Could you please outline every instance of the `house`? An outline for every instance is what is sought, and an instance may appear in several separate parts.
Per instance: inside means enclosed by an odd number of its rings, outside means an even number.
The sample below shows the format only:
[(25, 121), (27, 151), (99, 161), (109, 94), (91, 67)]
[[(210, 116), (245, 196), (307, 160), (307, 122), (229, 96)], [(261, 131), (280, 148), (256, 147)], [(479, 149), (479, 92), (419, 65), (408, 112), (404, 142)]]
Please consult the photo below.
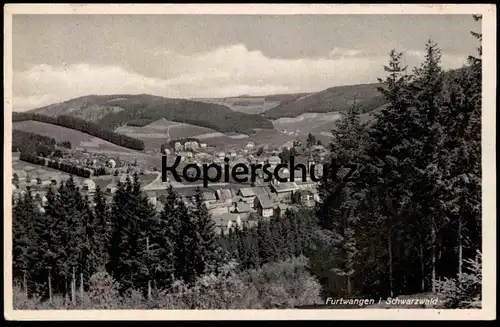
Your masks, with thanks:
[(210, 191), (206, 191), (202, 192), (203, 199), (203, 203), (209, 208), (216, 204), (217, 202), (217, 198), (214, 192)]
[(274, 212), (274, 201), (269, 197), (264, 195), (260, 195), (255, 198), (255, 207), (257, 211), (262, 217), (267, 218), (272, 216)]
[(36, 169), (34, 166), (28, 165), (26, 166), (24, 166), (24, 171), (28, 172), (32, 171)]
[(229, 210), (227, 205), (217, 205), (209, 209), (210, 213), (213, 216), (211, 217), (216, 217), (221, 215), (229, 213)]
[(312, 147), (312, 150), (315, 151), (319, 151), (321, 152), (326, 151), (325, 147), (322, 145), (316, 145)]
[(232, 211), (234, 213), (247, 213), (251, 212), (251, 208), (250, 205), (244, 202), (235, 202), (234, 205), (234, 207)]
[(292, 148), (293, 148), (294, 144), (294, 141), (288, 141), (283, 144), (281, 146), (282, 150), (284, 148), (288, 150)]
[(89, 179), (85, 179), (84, 181), (83, 179), (81, 186), (83, 191), (90, 193), (94, 193), (96, 189), (96, 184), (93, 180)]
[(117, 188), (117, 184), (114, 182), (112, 182), (108, 184), (105, 189), (107, 193), (114, 194), (116, 192)]
[(13, 181), (16, 183), (22, 183), (26, 182), (27, 173), (23, 170), (15, 170), (13, 176)]
[(218, 202), (222, 203), (226, 205), (231, 205), (233, 201), (232, 196), (230, 189), (218, 189), (216, 192), (218, 200)]
[(45, 208), (42, 208), (44, 207), (40, 204), (36, 204), (38, 205), (36, 206), (40, 213), (43, 214), (45, 213)]
[(243, 188), (239, 189), (236, 195), (240, 197), (246, 203), (251, 205), (255, 202), (254, 201), (256, 195), (253, 190), (254, 189), (247, 187), (249, 188)]
[(310, 190), (298, 190), (296, 194), (296, 201), (299, 201), (299, 204), (301, 204), (307, 207), (313, 207), (315, 204), (314, 193)]
[(205, 143), (200, 143), (200, 147), (204, 149), (205, 148), (207, 147), (207, 144)]
[(37, 182), (38, 174), (35, 172), (28, 172), (26, 178), (26, 182), (30, 184), (36, 184)]
[(51, 173), (46, 173), (39, 175), (37, 179), (37, 184), (39, 185), (46, 186), (53, 185), (53, 180), (55, 180), (56, 176), (55, 176)]
[(217, 230), (222, 233), (227, 233), (230, 229), (235, 228), (241, 228), (243, 224), (246, 220), (247, 215), (235, 213), (229, 213), (222, 215), (213, 220), (216, 222), (216, 226), (219, 227)]
[(287, 182), (285, 183), (271, 184), (271, 187), (276, 194), (280, 201), (291, 201), (293, 193), (298, 190), (298, 188), (295, 182)]
[(199, 148), (199, 146), (198, 142), (194, 141), (189, 141), (184, 144), (184, 148), (186, 151), (189, 150), (195, 150)]
[(40, 201), (40, 202), (42, 206), (43, 207), (47, 206), (48, 202), (48, 200), (46, 196), (44, 195), (42, 195)]
[(107, 163), (107, 165), (108, 167), (113, 169), (114, 168), (116, 167), (116, 161), (114, 159), (110, 159)]
[(295, 183), (297, 186), (299, 190), (306, 190), (315, 191), (316, 187), (317, 187), (317, 183), (312, 181), (311, 179), (307, 179), (306, 181), (302, 181), (302, 180), (295, 181)]
[(149, 201), (152, 205), (156, 207), (157, 205), (157, 197), (155, 192), (153, 192), (149, 191), (151, 192), (146, 192), (146, 195)]
[(277, 156), (273, 155), (273, 156), (268, 157), (267, 162), (269, 164), (272, 166), (276, 166), (281, 163), (281, 159)]

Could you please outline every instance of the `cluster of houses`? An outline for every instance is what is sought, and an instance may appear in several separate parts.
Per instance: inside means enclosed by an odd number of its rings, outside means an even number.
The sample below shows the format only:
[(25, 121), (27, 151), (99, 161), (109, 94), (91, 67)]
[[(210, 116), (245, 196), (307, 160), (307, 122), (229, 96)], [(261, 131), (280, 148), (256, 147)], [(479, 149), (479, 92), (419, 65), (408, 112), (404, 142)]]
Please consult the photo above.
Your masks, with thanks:
[[(220, 231), (226, 231), (234, 226), (246, 222), (250, 225), (255, 224), (258, 217), (268, 218), (276, 214), (282, 214), (289, 208), (299, 204), (310, 207), (319, 201), (317, 183), (310, 179), (310, 170), (314, 161), (311, 156), (295, 157), (295, 164), (303, 164), (307, 170), (305, 180), (300, 171), (296, 171), (294, 180), (290, 180), (290, 172), (286, 169), (282, 169), (279, 174), (281, 178), (287, 178), (288, 182), (280, 182), (274, 177), (268, 182), (264, 182), (264, 176), (261, 171), (254, 183), (222, 183), (204, 188), (200, 185), (177, 183), (173, 181), (161, 182), (161, 173), (116, 161), (103, 154), (76, 153), (63, 159), (76, 164), (89, 164), (93, 166), (104, 166), (112, 172), (106, 176), (85, 178), (74, 177), (74, 179), (83, 194), (89, 195), (90, 200), (98, 185), (109, 202), (117, 189), (119, 181), (124, 181), (135, 173), (140, 175), (142, 186), (150, 201), (159, 212), (163, 209), (162, 201), (169, 184), (183, 198), (186, 204), (192, 204), (193, 196), (197, 187), (202, 188), (204, 201)], [(250, 142), (243, 150), (209, 153), (200, 150), (207, 146), (194, 141), (189, 141), (184, 144), (175, 143), (176, 155), (181, 156), (183, 162), (194, 162), (200, 165), (204, 163), (217, 163), (223, 166), (226, 158), (230, 159), (229, 165), (244, 164), (271, 164), (271, 170), (282, 162), (276, 152), (272, 153), (266, 152), (259, 155), (255, 154), (255, 145)], [(49, 187), (59, 187), (60, 183), (69, 178), (70, 174), (31, 166), (26, 166), (13, 171), (12, 185), (14, 198), (23, 194), (27, 186), (31, 187), (33, 196), (38, 199), (41, 212), (46, 202), (45, 195)], [(325, 150), (316, 146), (321, 153)], [(318, 177), (318, 165), (315, 172)]]
[[(14, 170), (12, 181), (12, 194), (15, 201), (24, 195), (28, 187), (30, 187), (32, 196), (37, 200), (36, 203), (41, 213), (44, 212), (44, 208), (47, 203), (46, 193), (51, 187), (55, 192), (62, 183), (70, 178), (70, 174), (61, 173), (53, 171), (49, 171), (42, 169), (36, 169), (32, 166), (28, 166), (23, 170)], [(89, 178), (74, 177), (74, 181), (79, 188), (82, 195), (87, 195), (91, 197), (95, 193), (96, 187), (95, 181)]]

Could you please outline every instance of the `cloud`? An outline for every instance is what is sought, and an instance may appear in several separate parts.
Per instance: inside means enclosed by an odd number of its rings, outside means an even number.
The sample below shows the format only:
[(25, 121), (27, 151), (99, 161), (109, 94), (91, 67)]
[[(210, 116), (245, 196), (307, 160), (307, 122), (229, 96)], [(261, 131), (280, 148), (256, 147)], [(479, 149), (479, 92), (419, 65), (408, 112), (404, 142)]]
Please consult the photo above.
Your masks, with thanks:
[(355, 49), (337, 48), (333, 48), (329, 53), (330, 57), (335, 58), (358, 57), (361, 56), (366, 56), (367, 54), (363, 51)]
[[(456, 68), (460, 67), (466, 63), (466, 55), (450, 54), (442, 54), (441, 63), (442, 67), (450, 69), (451, 68)], [(422, 62), (425, 58), (426, 52), (423, 50), (415, 50), (411, 49), (409, 50), (403, 51), (403, 54), (407, 56), (411, 61), (417, 60), (418, 62)]]
[[(63, 64), (56, 66), (42, 64), (33, 66), (23, 71), (15, 71), (13, 80), (14, 100), (14, 110), (26, 110), (88, 94), (145, 93), (163, 96), (187, 98), (196, 97), (224, 97), (245, 94), (262, 95), (266, 94), (319, 91), (331, 86), (375, 82), (376, 78), (384, 75), (383, 66), (387, 60), (387, 55), (370, 55), (359, 50), (337, 48), (332, 50), (328, 58), (282, 59), (268, 58), (259, 51), (249, 51), (244, 45), (239, 44), (189, 56), (180, 54), (165, 49), (144, 50), (142, 62), (148, 65), (133, 67), (129, 65)], [(460, 66), (458, 58), (443, 55), (444, 68), (454, 68)], [(416, 64), (422, 60), (421, 52), (410, 50), (407, 54), (409, 61), (414, 60)]]

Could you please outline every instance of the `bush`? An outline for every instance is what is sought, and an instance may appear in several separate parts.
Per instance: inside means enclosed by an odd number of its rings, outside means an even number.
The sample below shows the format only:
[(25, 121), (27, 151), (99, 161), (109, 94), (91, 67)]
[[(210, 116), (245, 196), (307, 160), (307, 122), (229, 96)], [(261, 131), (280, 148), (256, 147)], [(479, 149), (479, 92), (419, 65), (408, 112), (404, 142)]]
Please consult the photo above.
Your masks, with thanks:
[(97, 272), (90, 277), (89, 284), (88, 298), (89, 298), (92, 308), (99, 309), (116, 309), (119, 304), (119, 295), (118, 291), (119, 285), (107, 272)]
[(212, 273), (201, 277), (196, 280), (194, 284), (190, 286), (180, 281), (174, 283), (172, 292), (160, 295), (160, 302), (157, 306), (166, 309), (253, 309), (261, 308), (258, 297), (258, 293), (254, 286), (244, 281), (237, 273), (237, 267), (236, 263), (232, 262), (222, 267), (221, 272), (217, 274)]
[(321, 286), (317, 280), (307, 270), (308, 259), (302, 256), (282, 262), (265, 264), (260, 268), (247, 271), (247, 280), (255, 286), (258, 292), (261, 303), (264, 308), (288, 308), (306, 305), (323, 303), (320, 298), (321, 290)]
[[(207, 274), (198, 278), (191, 286), (177, 280), (169, 291), (153, 292), (152, 300), (145, 299), (141, 292), (131, 289), (121, 296), (118, 291), (120, 285), (106, 272), (98, 272), (91, 276), (89, 283), (89, 289), (82, 299), (77, 291), (77, 309), (233, 309), (253, 309), (292, 308), (298, 306), (321, 303), (319, 296), (321, 289), (320, 285), (306, 270), (307, 258), (302, 257), (278, 263), (268, 264), (259, 269), (239, 272), (236, 262), (231, 262), (223, 266), (218, 273)], [(39, 297), (27, 299), (19, 287), (14, 293), (14, 304), (16, 309), (71, 309), (75, 308), (69, 299), (55, 295), (51, 304), (49, 301), (41, 301)]]
[(470, 259), (465, 261), (465, 268), (467, 271), (462, 274), (461, 278), (459, 277), (451, 279), (446, 279), (439, 283), (440, 293), (443, 296), (445, 308), (481, 308), (482, 284), (482, 256), (479, 250), (475, 261)]

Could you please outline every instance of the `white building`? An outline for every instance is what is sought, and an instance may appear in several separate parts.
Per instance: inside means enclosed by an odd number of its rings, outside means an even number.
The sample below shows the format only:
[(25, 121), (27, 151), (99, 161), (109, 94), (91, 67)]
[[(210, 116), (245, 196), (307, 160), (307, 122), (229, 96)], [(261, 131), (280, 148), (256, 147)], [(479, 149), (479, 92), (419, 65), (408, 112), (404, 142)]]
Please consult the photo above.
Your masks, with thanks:
[(114, 168), (116, 167), (116, 161), (114, 159), (110, 159), (109, 161), (108, 159), (107, 165), (108, 167), (113, 169)]
[(95, 192), (96, 188), (96, 184), (93, 180), (89, 179), (85, 179), (84, 181), (83, 179), (81, 186), (82, 186), (82, 190), (87, 192), (91, 193)]

